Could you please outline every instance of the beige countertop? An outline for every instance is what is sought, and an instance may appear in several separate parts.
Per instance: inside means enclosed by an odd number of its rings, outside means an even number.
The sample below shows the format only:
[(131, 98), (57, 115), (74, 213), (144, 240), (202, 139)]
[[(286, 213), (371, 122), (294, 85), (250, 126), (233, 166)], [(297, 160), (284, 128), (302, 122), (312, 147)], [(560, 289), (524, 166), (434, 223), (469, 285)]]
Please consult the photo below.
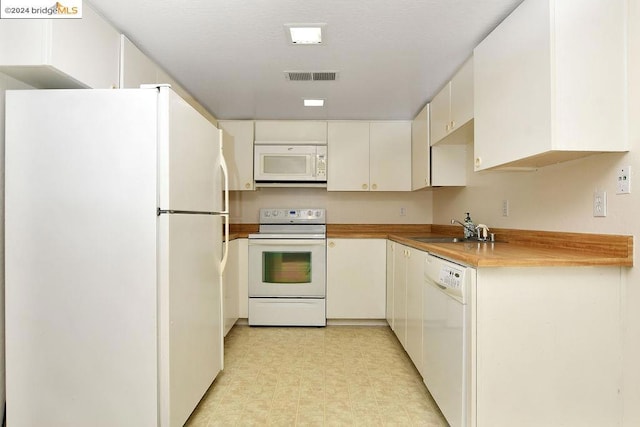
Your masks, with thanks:
[[(633, 236), (574, 233), (505, 229), (490, 229), (496, 236), (496, 242), (423, 243), (411, 238), (420, 237), (449, 236), (462, 237), (461, 227), (446, 225), (376, 224), (327, 224), (327, 238), (387, 238), (402, 244), (475, 267), (522, 267), (545, 266), (633, 266)], [(232, 233), (237, 237), (246, 237), (257, 230), (257, 224), (232, 224)]]

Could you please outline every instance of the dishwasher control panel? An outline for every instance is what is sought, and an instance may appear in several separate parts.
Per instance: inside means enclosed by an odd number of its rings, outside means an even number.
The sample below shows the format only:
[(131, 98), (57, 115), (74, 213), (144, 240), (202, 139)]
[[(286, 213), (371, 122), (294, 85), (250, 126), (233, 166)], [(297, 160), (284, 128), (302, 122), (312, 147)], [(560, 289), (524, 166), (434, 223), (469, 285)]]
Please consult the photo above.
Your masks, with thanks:
[(460, 301), (464, 304), (466, 299), (466, 294), (469, 290), (470, 282), (474, 280), (473, 269), (467, 267), (433, 255), (429, 254), (426, 259), (424, 273), (425, 283), (437, 287), (444, 293)]
[(456, 289), (461, 289), (464, 278), (464, 270), (456, 268), (451, 265), (447, 264), (443, 264), (440, 268), (439, 279), (440, 284), (446, 287)]

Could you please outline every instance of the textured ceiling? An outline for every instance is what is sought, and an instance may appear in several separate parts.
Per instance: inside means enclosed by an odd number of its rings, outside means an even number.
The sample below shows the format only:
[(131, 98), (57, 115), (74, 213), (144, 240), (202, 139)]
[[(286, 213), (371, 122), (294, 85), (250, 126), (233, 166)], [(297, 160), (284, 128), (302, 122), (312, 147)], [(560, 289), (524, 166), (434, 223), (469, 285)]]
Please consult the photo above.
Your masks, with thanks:
[[(422, 107), (446, 82), (471, 53), (473, 48), (522, 0), (194, 0), (88, 0), (92, 5), (126, 35), (143, 51), (163, 67), (216, 117), (222, 119), (412, 119)], [(326, 43), (322, 46), (293, 46), (286, 41), (284, 23), (326, 23)], [(284, 71), (311, 71), (331, 70), (340, 72), (337, 81), (299, 82), (286, 80)], [(306, 97), (327, 99), (325, 108), (303, 108), (301, 100)]]

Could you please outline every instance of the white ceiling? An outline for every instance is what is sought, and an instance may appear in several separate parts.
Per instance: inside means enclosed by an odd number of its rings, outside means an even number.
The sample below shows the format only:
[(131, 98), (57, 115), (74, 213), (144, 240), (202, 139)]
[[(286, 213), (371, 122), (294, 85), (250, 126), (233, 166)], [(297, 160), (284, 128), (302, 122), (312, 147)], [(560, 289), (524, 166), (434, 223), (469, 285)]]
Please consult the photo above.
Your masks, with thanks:
[[(219, 119), (412, 119), (445, 83), (472, 52), (473, 48), (507, 15), (523, 0), (183, 0), (88, 0), (94, 7), (159, 64)], [(322, 46), (293, 46), (286, 41), (284, 23), (327, 23), (326, 43)], [(312, 71), (337, 69), (339, 76), (336, 82), (293, 82), (285, 80), (284, 71)], [(324, 108), (303, 108), (301, 100), (306, 97), (327, 99)]]

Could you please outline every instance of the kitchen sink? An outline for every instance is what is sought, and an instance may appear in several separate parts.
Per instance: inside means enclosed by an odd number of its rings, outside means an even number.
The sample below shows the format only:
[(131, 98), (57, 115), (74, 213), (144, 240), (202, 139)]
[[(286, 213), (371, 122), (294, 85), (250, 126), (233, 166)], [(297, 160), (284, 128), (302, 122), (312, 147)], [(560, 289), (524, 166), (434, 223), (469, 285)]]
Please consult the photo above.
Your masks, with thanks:
[(424, 243), (451, 243), (468, 242), (472, 242), (473, 240), (455, 237), (413, 237), (412, 240), (418, 241)]
[(474, 239), (468, 239), (457, 237), (412, 237), (411, 239), (419, 242), (426, 243), (495, 243), (498, 241), (485, 241)]

